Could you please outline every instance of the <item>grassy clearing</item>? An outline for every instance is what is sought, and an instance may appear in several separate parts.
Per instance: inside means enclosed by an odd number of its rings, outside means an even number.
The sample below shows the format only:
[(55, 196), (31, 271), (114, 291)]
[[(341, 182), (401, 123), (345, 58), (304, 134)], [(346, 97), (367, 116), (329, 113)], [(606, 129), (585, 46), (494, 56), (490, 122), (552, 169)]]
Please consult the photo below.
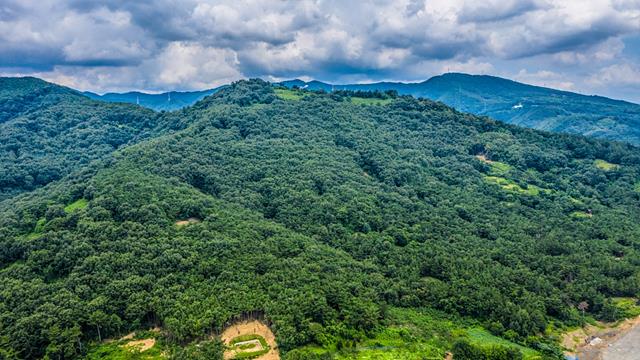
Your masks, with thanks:
[(287, 89), (274, 89), (276, 96), (284, 100), (296, 101), (300, 100), (303, 96), (300, 91), (293, 90)]
[(620, 297), (618, 298), (613, 298), (613, 302), (615, 306), (622, 310), (625, 318), (632, 318), (640, 316), (640, 303), (638, 299), (627, 297)]
[(476, 155), (477, 159), (489, 165), (490, 166), (489, 175), (502, 176), (511, 170), (512, 168), (511, 166), (505, 163), (491, 160), (487, 159), (485, 155)]
[(389, 310), (390, 322), (388, 326), (382, 329), (373, 337), (349, 346), (338, 346), (334, 344), (325, 347), (315, 346), (308, 346), (302, 349), (305, 353), (322, 354), (330, 354), (332, 359), (341, 360), (353, 359), (362, 360), (392, 360), (399, 359), (403, 360), (444, 359), (447, 352), (451, 350), (453, 344), (457, 339), (464, 338), (475, 344), (485, 346), (498, 345), (517, 348), (522, 352), (526, 360), (539, 359), (539, 354), (534, 350), (511, 342), (493, 335), (483, 328), (474, 323), (470, 323), (462, 319), (452, 319), (437, 311), (426, 309), (422, 310), (393, 308)]
[[(229, 341), (229, 349), (236, 351), (232, 358), (235, 359), (244, 359), (257, 357), (264, 354), (269, 353), (270, 347), (267, 342), (262, 336), (255, 334), (247, 334), (236, 337)], [(247, 342), (247, 341), (257, 340), (260, 344), (260, 348), (257, 347), (256, 344), (247, 344), (235, 345), (237, 344)]]
[(68, 213), (72, 212), (78, 209), (86, 208), (88, 204), (87, 200), (83, 198), (81, 198), (72, 203), (65, 206), (64, 210), (67, 214)]
[(496, 346), (496, 345), (516, 348), (521, 351), (525, 360), (532, 360), (541, 358), (540, 354), (534, 350), (499, 337), (495, 336), (485, 329), (480, 327), (473, 327), (466, 330), (469, 339), (472, 344), (484, 346)]
[(394, 100), (392, 99), (370, 98), (352, 97), (351, 100), (352, 103), (358, 105), (385, 105), (390, 103)]
[(615, 170), (619, 168), (619, 165), (607, 162), (607, 161), (601, 159), (597, 159), (594, 161), (594, 165), (599, 169), (605, 171), (611, 171)]
[(587, 218), (591, 218), (593, 215), (589, 213), (582, 211), (574, 211), (569, 215), (575, 218), (583, 218), (581, 219)]
[(516, 193), (533, 196), (538, 196), (541, 192), (548, 193), (552, 191), (548, 189), (544, 189), (534, 185), (527, 185), (526, 189), (519, 185), (512, 180), (497, 176), (485, 176), (485, 181), (501, 186), (504, 190)]
[(155, 360), (167, 359), (163, 354), (163, 350), (157, 345), (145, 351), (141, 352), (134, 347), (129, 347), (123, 346), (129, 341), (116, 341), (108, 343), (102, 343), (90, 348), (85, 359), (88, 360)]

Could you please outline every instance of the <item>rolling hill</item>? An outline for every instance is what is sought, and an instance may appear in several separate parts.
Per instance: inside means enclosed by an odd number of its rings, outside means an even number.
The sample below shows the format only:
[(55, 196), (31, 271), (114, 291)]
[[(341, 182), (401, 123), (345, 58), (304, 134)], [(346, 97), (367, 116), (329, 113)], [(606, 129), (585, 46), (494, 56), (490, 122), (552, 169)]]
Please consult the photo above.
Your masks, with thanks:
[[(489, 117), (512, 124), (546, 131), (578, 134), (598, 138), (628, 142), (640, 146), (640, 105), (598, 96), (590, 96), (542, 87), (529, 85), (494, 76), (448, 73), (417, 83), (385, 82), (366, 84), (332, 84), (316, 81), (289, 80), (280, 83), (290, 88), (297, 87), (329, 92), (333, 90), (374, 91), (382, 91), (395, 90), (400, 94), (440, 101), (461, 111)], [(170, 111), (189, 106), (221, 88), (208, 90), (195, 92), (176, 92), (157, 94), (149, 94), (137, 92), (123, 93), (109, 93), (102, 96), (88, 92), (83, 93), (93, 99), (113, 102), (138, 103), (142, 106), (158, 111), (165, 110)]]
[(306, 82), (299, 80), (286, 81), (281, 84), (290, 87), (296, 86), (316, 90), (332, 91), (330, 90), (379, 91), (396, 90), (398, 93), (440, 101), (461, 111), (489, 117), (512, 124), (547, 131), (579, 134), (599, 138), (623, 141), (638, 145), (640, 141), (640, 105), (598, 96), (589, 96), (547, 88), (529, 85), (493, 76), (449, 73), (418, 83), (404, 83), (384, 82), (367, 84), (334, 85), (316, 81)]
[(88, 99), (75, 90), (53, 84), (34, 78), (0, 78), (0, 201), (21, 193), (30, 191), (62, 178), (95, 160), (103, 159), (120, 147), (132, 143), (149, 136), (161, 121), (162, 117), (150, 110), (126, 104), (109, 104)]
[[(158, 357), (220, 359), (225, 348), (214, 337), (238, 317), (256, 316), (271, 326), (283, 359), (377, 358), (391, 354), (394, 358), (443, 357), (448, 350), (458, 359), (560, 359), (562, 354), (554, 332), (595, 318), (610, 321), (626, 316), (612, 299), (637, 296), (640, 290), (640, 193), (640, 154), (628, 144), (527, 129), (456, 111), (442, 103), (389, 93), (338, 91), (331, 94), (278, 87), (260, 80), (239, 81), (183, 110), (164, 114), (142, 130), (150, 135), (112, 147), (107, 161), (69, 170), (68, 176), (0, 203), (0, 356), (23, 358), (74, 358), (123, 350), (100, 340), (155, 326), (161, 328)], [(72, 118), (95, 118), (95, 109), (141, 110), (134, 106), (96, 103), (71, 92), (61, 106), (77, 109)], [(17, 92), (20, 97), (51, 85), (39, 83)], [(105, 120), (82, 137), (100, 134), (111, 122)], [(16, 106), (22, 118), (34, 110), (28, 106)], [(46, 120), (54, 129), (66, 123)]]

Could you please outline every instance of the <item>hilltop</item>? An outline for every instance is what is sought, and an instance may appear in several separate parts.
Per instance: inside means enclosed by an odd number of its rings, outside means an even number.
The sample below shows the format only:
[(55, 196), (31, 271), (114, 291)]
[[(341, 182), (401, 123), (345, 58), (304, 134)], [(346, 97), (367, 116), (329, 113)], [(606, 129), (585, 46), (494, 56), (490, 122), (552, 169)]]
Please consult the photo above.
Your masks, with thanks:
[(498, 77), (485, 75), (473, 75), (458, 73), (448, 73), (417, 83), (379, 82), (381, 83), (336, 85), (316, 81), (306, 82), (299, 80), (284, 81), (282, 84), (288, 87), (303, 87), (313, 90), (331, 91), (338, 89), (360, 91), (381, 91), (394, 90), (398, 93), (440, 101), (461, 111), (489, 117), (512, 124), (547, 131), (579, 134), (592, 137), (623, 141), (640, 145), (640, 105), (598, 96), (590, 96), (542, 87), (529, 85)]

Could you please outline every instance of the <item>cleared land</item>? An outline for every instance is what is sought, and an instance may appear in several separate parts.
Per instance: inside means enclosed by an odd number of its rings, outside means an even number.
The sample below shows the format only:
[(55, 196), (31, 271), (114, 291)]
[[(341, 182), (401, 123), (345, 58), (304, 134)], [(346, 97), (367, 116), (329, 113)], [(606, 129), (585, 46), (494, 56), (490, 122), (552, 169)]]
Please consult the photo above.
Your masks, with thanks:
[(300, 91), (285, 89), (275, 89), (274, 91), (277, 97), (278, 97), (284, 100), (296, 101), (300, 100), (303, 96), (303, 95)]
[[(233, 359), (238, 355), (245, 351), (234, 350), (241, 344), (252, 340), (238, 342), (233, 340), (245, 336), (257, 335), (263, 338), (269, 347), (269, 352), (254, 358), (258, 360), (279, 360), (280, 356), (274, 334), (268, 326), (261, 322), (256, 320), (239, 323), (226, 328), (221, 335), (221, 339), (227, 347), (231, 348), (224, 353), (224, 359)], [(263, 347), (259, 340), (255, 339), (261, 348), (259, 350), (254, 347), (246, 349), (249, 352), (259, 351)]]
[(562, 345), (568, 350), (566, 354), (576, 356), (581, 360), (635, 360), (640, 352), (640, 316), (614, 324), (607, 324), (599, 323), (598, 326), (589, 325), (583, 328), (574, 330), (563, 335), (562, 340)]
[(91, 346), (86, 356), (85, 360), (159, 360), (166, 359), (166, 352), (157, 342), (155, 336), (159, 334), (159, 329), (155, 328), (150, 330), (137, 333), (132, 332), (118, 339), (108, 339), (102, 342)]
[(176, 221), (175, 225), (179, 227), (180, 227), (196, 223), (200, 222), (200, 219), (194, 218), (187, 218), (189, 219)]
[(599, 169), (606, 171), (610, 171), (618, 169), (619, 165), (607, 162), (607, 161), (599, 159), (594, 160), (594, 165)]

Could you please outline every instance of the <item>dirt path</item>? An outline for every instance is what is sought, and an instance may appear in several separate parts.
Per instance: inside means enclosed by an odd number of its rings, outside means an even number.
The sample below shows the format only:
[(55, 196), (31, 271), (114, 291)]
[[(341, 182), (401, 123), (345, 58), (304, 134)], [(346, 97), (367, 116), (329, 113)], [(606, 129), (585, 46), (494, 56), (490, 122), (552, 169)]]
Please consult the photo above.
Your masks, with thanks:
[[(227, 346), (231, 340), (242, 335), (249, 335), (254, 334), (262, 336), (266, 341), (270, 348), (269, 352), (254, 359), (259, 360), (279, 360), (280, 357), (274, 335), (270, 328), (261, 322), (256, 320), (252, 321), (244, 322), (233, 325), (224, 330), (224, 331), (221, 335), (221, 339)], [(224, 353), (224, 359), (230, 359), (235, 355), (231, 350)]]
[(640, 352), (640, 317), (632, 319), (628, 319), (618, 324), (604, 324), (600, 327), (589, 325), (583, 328), (575, 330), (564, 335), (562, 341), (562, 345), (569, 350), (566, 354), (576, 356), (581, 360), (638, 360)]

